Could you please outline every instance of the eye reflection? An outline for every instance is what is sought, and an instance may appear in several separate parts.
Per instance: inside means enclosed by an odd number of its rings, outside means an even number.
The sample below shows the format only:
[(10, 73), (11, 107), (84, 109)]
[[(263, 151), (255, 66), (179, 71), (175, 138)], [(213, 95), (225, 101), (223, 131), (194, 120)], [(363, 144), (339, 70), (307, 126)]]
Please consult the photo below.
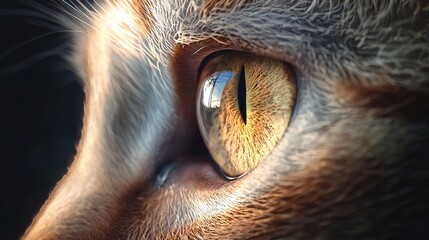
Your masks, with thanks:
[(197, 109), (199, 117), (199, 122), (200, 126), (205, 126), (201, 129), (204, 136), (205, 137), (209, 136), (207, 130), (211, 128), (213, 124), (213, 115), (219, 110), (217, 110), (221, 105), (222, 95), (224, 91), (226, 86), (228, 86), (235, 77), (235, 73), (231, 71), (214, 72), (203, 84), (202, 89), (199, 93), (198, 99), (202, 102)]
[(227, 84), (233, 79), (235, 74), (233, 72), (227, 71), (223, 71), (225, 72), (218, 72), (209, 77), (209, 79), (204, 83), (203, 90), (201, 93), (203, 95), (201, 99), (203, 99), (203, 105), (207, 108), (217, 108), (220, 106), (221, 98), (224, 89), (226, 84)]

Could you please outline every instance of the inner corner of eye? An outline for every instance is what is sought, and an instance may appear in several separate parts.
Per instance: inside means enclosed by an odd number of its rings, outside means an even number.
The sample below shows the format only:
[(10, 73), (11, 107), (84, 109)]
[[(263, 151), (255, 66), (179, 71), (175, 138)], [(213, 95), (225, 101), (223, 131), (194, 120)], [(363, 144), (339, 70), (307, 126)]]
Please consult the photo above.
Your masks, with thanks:
[(293, 110), (296, 92), (295, 82), (290, 70), (284, 62), (251, 54), (239, 52), (229, 52), (222, 54), (218, 54), (207, 62), (202, 68), (196, 104), (198, 123), (202, 136), (214, 160), (223, 174), (229, 177), (242, 176), (258, 166), (263, 159), (268, 156), (283, 136), (287, 128)]

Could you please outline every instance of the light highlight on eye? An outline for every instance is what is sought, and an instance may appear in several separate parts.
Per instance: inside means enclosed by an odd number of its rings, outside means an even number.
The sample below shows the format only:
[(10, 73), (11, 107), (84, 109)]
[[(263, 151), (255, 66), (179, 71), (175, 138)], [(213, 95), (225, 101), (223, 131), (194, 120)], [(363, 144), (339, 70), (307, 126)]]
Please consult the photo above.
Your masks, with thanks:
[(295, 103), (296, 91), (295, 81), (291, 70), (284, 62), (239, 52), (221, 54), (210, 60), (204, 67), (200, 76), (200, 86), (198, 91), (197, 110), (197, 115), (199, 126), (205, 142), (215, 161), (226, 177), (236, 178), (250, 171), (272, 151), (283, 135), (288, 125), (292, 110)]

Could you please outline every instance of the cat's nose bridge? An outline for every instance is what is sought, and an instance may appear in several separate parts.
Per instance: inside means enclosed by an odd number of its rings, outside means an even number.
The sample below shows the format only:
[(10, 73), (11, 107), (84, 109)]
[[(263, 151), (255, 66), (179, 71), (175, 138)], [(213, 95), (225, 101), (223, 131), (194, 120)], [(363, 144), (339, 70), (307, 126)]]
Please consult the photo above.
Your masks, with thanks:
[(141, 44), (146, 42), (132, 10), (126, 8), (124, 4), (104, 6), (104, 10), (91, 20), (85, 33), (79, 36), (74, 58), (85, 82), (86, 97), (83, 129), (77, 155), (68, 173), (58, 185), (23, 239), (64, 239), (72, 236), (76, 239), (88, 238), (92, 239), (102, 234), (120, 211), (130, 194), (143, 183), (154, 176), (161, 151), (169, 151), (162, 145), (171, 135), (172, 123), (175, 117), (174, 113), (173, 92), (167, 67), (159, 62), (159, 56), (148, 56), (140, 51)]

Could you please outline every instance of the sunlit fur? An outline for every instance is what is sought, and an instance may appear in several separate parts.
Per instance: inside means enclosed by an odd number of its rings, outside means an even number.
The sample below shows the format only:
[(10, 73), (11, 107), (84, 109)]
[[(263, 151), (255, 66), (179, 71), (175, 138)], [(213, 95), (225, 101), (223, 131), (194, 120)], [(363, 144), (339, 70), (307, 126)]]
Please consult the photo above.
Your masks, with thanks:
[[(98, 1), (91, 6), (65, 0), (55, 14), (64, 27), (74, 31), (71, 62), (84, 81), (86, 96), (84, 126), (76, 157), (66, 176), (60, 182), (26, 233), (23, 239), (88, 239), (191, 238), (220, 239), (237, 238), (338, 239), (418, 239), (428, 235), (429, 213), (427, 186), (428, 178), (428, 137), (429, 7), (427, 1), (410, 0), (398, 1), (349, 0), (335, 1), (273, 0), (233, 1), (151, 0)], [(181, 129), (182, 117), (176, 108), (177, 94), (173, 82), (188, 80), (176, 78), (171, 60), (174, 56), (182, 63), (192, 56), (175, 56), (178, 46), (191, 46), (205, 40), (284, 61), (293, 66), (298, 84), (298, 98), (288, 130), (276, 148), (254, 171), (237, 181), (215, 189), (208, 183), (196, 191), (176, 184), (154, 191), (147, 191), (156, 172), (156, 164), (167, 142), (179, 144), (183, 141), (175, 135)], [(210, 47), (203, 46), (198, 52)]]

